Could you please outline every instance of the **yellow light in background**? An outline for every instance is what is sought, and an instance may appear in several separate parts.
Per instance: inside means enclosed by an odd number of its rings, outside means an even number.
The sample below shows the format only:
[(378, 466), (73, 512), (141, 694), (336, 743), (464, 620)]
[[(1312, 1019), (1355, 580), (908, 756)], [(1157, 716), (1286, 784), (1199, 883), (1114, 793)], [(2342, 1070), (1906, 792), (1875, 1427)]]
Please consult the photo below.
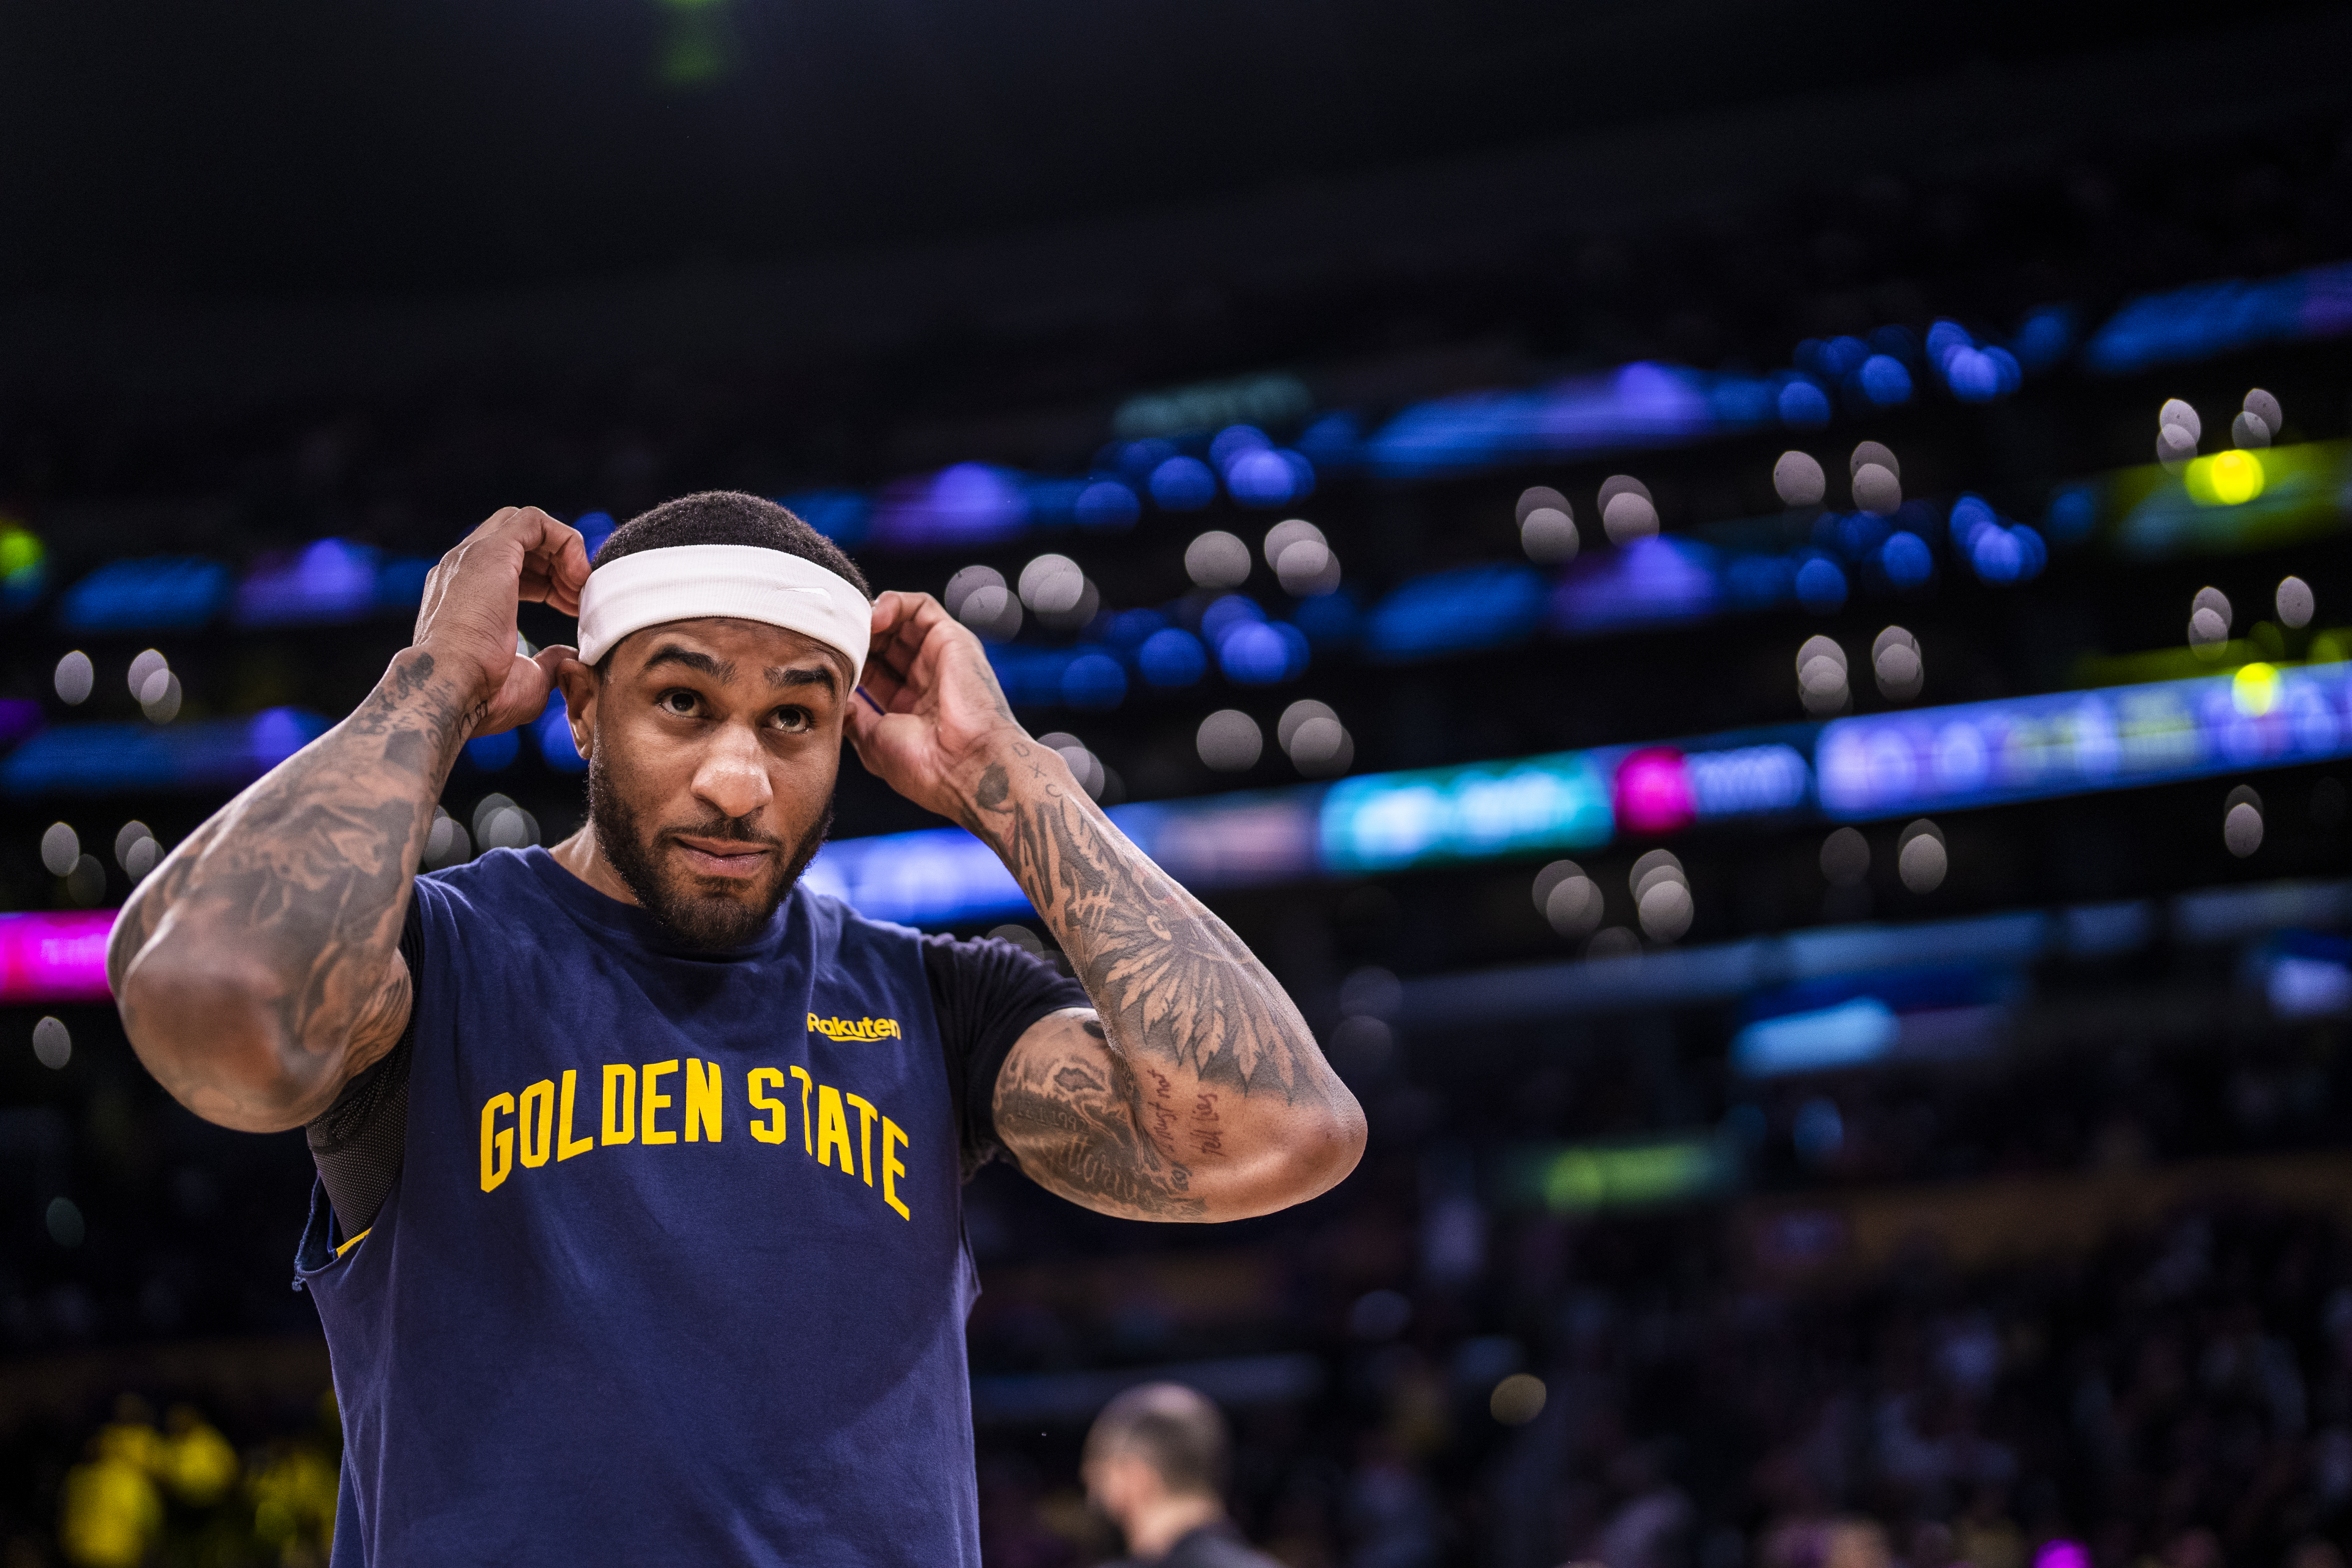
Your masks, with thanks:
[(2266, 475), (2259, 454), (2233, 448), (2190, 462), (2184, 479), (2192, 501), (2203, 506), (2242, 504), (2263, 494)]
[(2242, 667), (2236, 673), (2232, 682), (2231, 692), (2233, 704), (2241, 713), (2249, 716), (2261, 716), (2269, 713), (2277, 704), (2279, 684), (2276, 670), (2269, 663), (2254, 662)]

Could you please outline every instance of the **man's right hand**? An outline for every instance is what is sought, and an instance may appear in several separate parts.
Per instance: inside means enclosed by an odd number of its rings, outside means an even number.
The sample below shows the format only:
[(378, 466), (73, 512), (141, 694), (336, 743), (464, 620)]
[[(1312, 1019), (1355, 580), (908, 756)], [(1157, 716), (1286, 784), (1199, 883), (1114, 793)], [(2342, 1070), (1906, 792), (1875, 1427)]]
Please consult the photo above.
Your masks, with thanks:
[(535, 507), (500, 509), (441, 559), (428, 577), (413, 644), (432, 656), (436, 673), (457, 681), (467, 695), (468, 738), (498, 733), (536, 719), (544, 709), (557, 668), (574, 650), (552, 646), (528, 658), (519, 653), (518, 606), (524, 600), (541, 602), (566, 615), (576, 615), (590, 569), (583, 540), (576, 531)]

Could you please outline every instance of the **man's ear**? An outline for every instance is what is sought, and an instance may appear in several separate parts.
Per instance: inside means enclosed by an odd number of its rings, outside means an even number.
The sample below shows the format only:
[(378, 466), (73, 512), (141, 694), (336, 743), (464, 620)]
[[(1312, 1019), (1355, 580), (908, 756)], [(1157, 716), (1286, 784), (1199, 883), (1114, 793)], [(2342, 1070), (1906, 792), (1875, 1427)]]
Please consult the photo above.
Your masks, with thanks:
[(590, 756), (595, 728), (595, 707), (601, 692), (602, 679), (594, 668), (575, 658), (567, 658), (558, 668), (555, 678), (564, 698), (568, 722), (575, 750), (584, 759)]

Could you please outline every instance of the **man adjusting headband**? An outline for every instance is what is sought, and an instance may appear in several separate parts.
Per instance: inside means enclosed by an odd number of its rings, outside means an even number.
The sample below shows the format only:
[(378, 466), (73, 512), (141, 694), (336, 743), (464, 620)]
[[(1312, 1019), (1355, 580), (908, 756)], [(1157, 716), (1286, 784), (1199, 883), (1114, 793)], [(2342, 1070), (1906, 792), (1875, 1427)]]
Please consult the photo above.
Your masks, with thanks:
[[(592, 567), (577, 532), (533, 508), (502, 510), (442, 560), (429, 580), (415, 637), (357, 711), (217, 812), (142, 883), (115, 928), (109, 973), (133, 1047), (173, 1097), (208, 1121), (260, 1132), (304, 1126), (320, 1173), (296, 1267), (328, 1331), (346, 1437), (334, 1566), (551, 1562), (975, 1564), (979, 1552), (963, 1322), (976, 1287), (961, 1238), (961, 1182), (998, 1154), (1072, 1202), (1129, 1219), (1214, 1221), (1267, 1213), (1328, 1190), (1360, 1156), (1364, 1121), (1278, 985), (1228, 929), (1132, 846), (1010, 713), (978, 641), (927, 595), (868, 594), (856, 563), (784, 509), (753, 497), (713, 492), (667, 503), (615, 530)], [(797, 884), (824, 838), (845, 739), (871, 773), (995, 848), (1059, 940), (1076, 980), (1002, 942), (956, 942), (877, 922)], [(588, 824), (553, 849), (495, 850), (455, 870), (415, 875), (438, 797), (465, 742), (536, 720), (557, 687), (588, 771)], [(517, 654), (521, 599), (580, 616), (580, 647)]]

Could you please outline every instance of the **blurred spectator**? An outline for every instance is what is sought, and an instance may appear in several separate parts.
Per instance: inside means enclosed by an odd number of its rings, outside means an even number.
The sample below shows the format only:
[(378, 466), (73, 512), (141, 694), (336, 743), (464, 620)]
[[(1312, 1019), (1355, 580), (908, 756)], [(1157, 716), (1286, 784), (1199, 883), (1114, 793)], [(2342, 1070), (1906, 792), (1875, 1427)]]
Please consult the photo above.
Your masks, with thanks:
[(1114, 1399), (1098, 1416), (1087, 1440), (1083, 1471), (1089, 1497), (1124, 1535), (1132, 1565), (1153, 1564), (1171, 1568), (1276, 1568), (1273, 1561), (1249, 1547), (1226, 1514), (1223, 1494), (1231, 1463), (1225, 1421), (1213, 1404), (1188, 1386), (1162, 1383), (1133, 1388)]

